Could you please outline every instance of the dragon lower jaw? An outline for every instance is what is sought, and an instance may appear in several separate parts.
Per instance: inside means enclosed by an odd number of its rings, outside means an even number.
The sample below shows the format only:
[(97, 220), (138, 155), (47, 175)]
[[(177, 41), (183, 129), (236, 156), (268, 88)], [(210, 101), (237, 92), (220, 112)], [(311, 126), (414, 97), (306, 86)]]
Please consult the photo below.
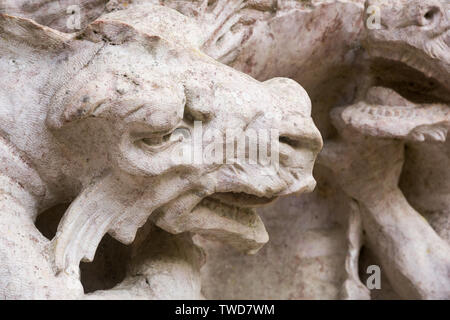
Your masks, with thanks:
[(332, 117), (341, 121), (365, 135), (382, 138), (387, 138), (421, 142), (426, 141), (432, 141), (443, 142), (447, 140), (448, 132), (450, 128), (450, 107), (446, 104), (415, 104), (407, 100), (391, 89), (379, 87), (374, 87), (369, 90), (366, 100), (345, 108), (336, 109), (333, 113)]

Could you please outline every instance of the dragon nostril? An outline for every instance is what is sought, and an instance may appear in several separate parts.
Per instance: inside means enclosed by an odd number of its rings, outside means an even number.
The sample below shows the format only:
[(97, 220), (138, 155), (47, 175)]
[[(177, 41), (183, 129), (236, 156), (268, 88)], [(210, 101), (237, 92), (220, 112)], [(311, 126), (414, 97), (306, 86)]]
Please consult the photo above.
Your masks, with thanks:
[(286, 144), (292, 147), (292, 148), (296, 148), (299, 147), (300, 142), (293, 139), (289, 137), (285, 136), (280, 136), (279, 138), (279, 142), (282, 143)]
[(429, 20), (433, 19), (434, 13), (433, 11), (429, 11), (423, 16), (428, 20)]
[(280, 135), (279, 140), (280, 144), (284, 144), (289, 146), (294, 149), (299, 150), (308, 149), (316, 151), (320, 150), (322, 148), (323, 144), (322, 140), (320, 136), (312, 133), (299, 136), (294, 136)]
[(426, 12), (423, 16), (426, 22), (426, 24), (432, 23), (438, 16), (440, 12), (440, 9), (437, 7), (433, 7), (426, 11)]

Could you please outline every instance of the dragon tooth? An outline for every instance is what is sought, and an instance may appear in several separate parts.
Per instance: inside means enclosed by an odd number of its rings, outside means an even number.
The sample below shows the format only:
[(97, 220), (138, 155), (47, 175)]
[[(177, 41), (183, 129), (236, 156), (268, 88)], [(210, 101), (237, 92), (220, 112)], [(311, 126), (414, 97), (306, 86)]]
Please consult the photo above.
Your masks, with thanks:
[(421, 142), (425, 141), (425, 137), (423, 133), (414, 132), (412, 136), (414, 140)]
[(371, 107), (369, 107), (368, 114), (371, 115), (376, 115), (376, 109), (375, 109)]
[(441, 131), (439, 131), (435, 134), (437, 134), (437, 141), (444, 142), (446, 141), (446, 135)]
[(409, 118), (407, 119), (415, 117), (416, 114), (414, 109), (409, 109), (405, 114), (405, 118)]

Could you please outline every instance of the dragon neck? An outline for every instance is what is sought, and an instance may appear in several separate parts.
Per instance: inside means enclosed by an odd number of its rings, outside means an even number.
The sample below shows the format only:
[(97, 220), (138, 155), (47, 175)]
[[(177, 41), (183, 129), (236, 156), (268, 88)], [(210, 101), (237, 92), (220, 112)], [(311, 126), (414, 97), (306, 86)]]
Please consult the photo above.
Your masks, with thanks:
[(8, 197), (13, 199), (23, 207), (33, 220), (36, 218), (40, 205), (46, 194), (46, 185), (32, 166), (26, 156), (24, 155), (0, 134), (0, 192)]

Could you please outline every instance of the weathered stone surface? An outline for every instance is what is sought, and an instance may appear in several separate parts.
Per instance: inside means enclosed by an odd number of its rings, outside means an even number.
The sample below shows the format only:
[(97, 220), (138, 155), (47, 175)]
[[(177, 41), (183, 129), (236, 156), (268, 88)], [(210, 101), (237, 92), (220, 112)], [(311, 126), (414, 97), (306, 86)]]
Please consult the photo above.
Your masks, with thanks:
[[(143, 4), (103, 15), (78, 34), (62, 33), (25, 18), (4, 14), (0, 16), (2, 89), (1, 93), (2, 167), (2, 231), (1, 250), (3, 260), (0, 280), (3, 295), (8, 298), (82, 298), (83, 292), (79, 277), (79, 261), (92, 261), (101, 239), (107, 232), (121, 242), (133, 246), (127, 277), (121, 284), (107, 292), (92, 293), (94, 297), (153, 298), (200, 298), (198, 249), (188, 243), (190, 232), (222, 240), (243, 251), (256, 252), (268, 239), (264, 226), (253, 208), (271, 202), (279, 196), (312, 190), (315, 186), (312, 170), (315, 158), (322, 146), (321, 137), (310, 116), (311, 103), (304, 89), (294, 81), (282, 77), (261, 82), (217, 62), (200, 51), (199, 29), (188, 18), (166, 7)], [(257, 150), (269, 143), (281, 157), (267, 163), (241, 158), (233, 146), (212, 163), (204, 157), (212, 141), (203, 136), (197, 137), (196, 125), (221, 137), (229, 130), (277, 132), (276, 140), (251, 140)], [(50, 242), (41, 235), (32, 222), (42, 210), (68, 200), (73, 201), (59, 223), (56, 234)], [(152, 237), (166, 239), (168, 250), (146, 245)], [(193, 160), (177, 159), (181, 151), (193, 152)], [(215, 153), (230, 142), (217, 139)], [(136, 232), (148, 221), (149, 226), (141, 229), (142, 235), (135, 240)], [(187, 247), (183, 251), (177, 243), (182, 241)], [(170, 237), (165, 232), (184, 235)], [(167, 281), (173, 281), (174, 285), (164, 286)], [(155, 230), (154, 224), (166, 231)]]
[[(175, 299), (213, 298), (218, 299), (450, 299), (450, 203), (448, 130), (450, 125), (450, 46), (448, 0), (355, 0), (351, 1), (241, 0), (189, 0), (81, 1), (69, 11), (67, 0), (53, 1), (0, 1), (0, 68), (2, 72), (0, 98), (1, 167), (2, 221), (0, 287), (6, 298)], [(223, 135), (227, 128), (280, 130), (280, 169), (259, 165), (174, 165), (167, 150), (156, 146), (185, 137), (186, 129), (193, 134), (193, 120), (202, 120), (203, 129), (213, 128)], [(382, 271), (381, 289), (369, 290), (367, 269), (376, 264)], [(59, 214), (43, 210), (68, 201), (71, 205)], [(313, 164), (322, 143), (315, 124), (324, 139), (324, 150)], [(317, 179), (317, 188), (308, 195), (288, 195), (312, 190)], [(82, 18), (74, 29), (76, 14)]]

